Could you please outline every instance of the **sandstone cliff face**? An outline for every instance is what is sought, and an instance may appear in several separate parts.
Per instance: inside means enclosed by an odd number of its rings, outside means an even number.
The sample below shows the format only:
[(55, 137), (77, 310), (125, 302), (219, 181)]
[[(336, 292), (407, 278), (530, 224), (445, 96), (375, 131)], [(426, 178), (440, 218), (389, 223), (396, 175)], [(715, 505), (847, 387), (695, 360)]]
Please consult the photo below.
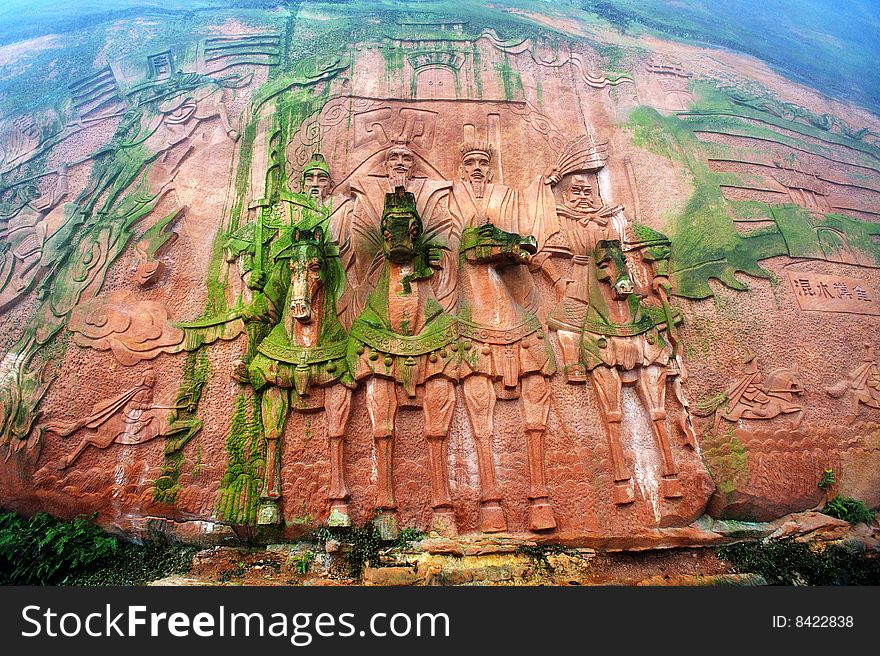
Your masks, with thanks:
[[(701, 516), (764, 521), (815, 506), (836, 492), (880, 506), (880, 370), (875, 349), (880, 318), (880, 119), (784, 80), (750, 58), (609, 32), (576, 12), (462, 8), (458, 15), (417, 4), (395, 13), (363, 1), (349, 6), (309, 2), (292, 11), (198, 13), (185, 34), (150, 17), (119, 21), (101, 35), (91, 72), (78, 79), (59, 79), (52, 97), (5, 102), (0, 129), (0, 505), (69, 516), (96, 511), (103, 524), (136, 534), (169, 520), (230, 540), (264, 525), (286, 526), (290, 535), (325, 522), (362, 524), (378, 512), (385, 525), (442, 532), (531, 532), (573, 544), (623, 543), (688, 525)], [(59, 38), (14, 45), (18, 76), (51, 75), (66, 52)], [(838, 481), (830, 491), (817, 485), (828, 468)], [(402, 186), (398, 202), (385, 196)]]

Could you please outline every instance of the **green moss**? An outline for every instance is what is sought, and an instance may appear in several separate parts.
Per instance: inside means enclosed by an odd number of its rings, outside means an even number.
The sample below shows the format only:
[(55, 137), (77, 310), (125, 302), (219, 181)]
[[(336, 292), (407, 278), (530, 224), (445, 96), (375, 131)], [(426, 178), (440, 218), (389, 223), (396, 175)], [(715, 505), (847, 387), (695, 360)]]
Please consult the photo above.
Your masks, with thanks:
[(473, 75), (474, 76), (473, 81), (475, 97), (478, 99), (483, 99), (482, 70), (483, 70), (480, 53), (475, 43), (471, 51)]
[(236, 396), (231, 425), (226, 440), (226, 449), (228, 456), (227, 469), (221, 481), (217, 513), (219, 517), (231, 523), (245, 525), (255, 525), (262, 486), (262, 479), (265, 462), (265, 448), (260, 407), (262, 393), (257, 393), (249, 400), (243, 393)]
[[(844, 261), (855, 261), (872, 266), (880, 266), (880, 245), (875, 241), (880, 229), (877, 224), (856, 220), (835, 213), (820, 217), (794, 205), (771, 205), (750, 201), (730, 201), (723, 196), (721, 185), (743, 182), (734, 174), (711, 171), (706, 158), (719, 146), (700, 142), (693, 131), (701, 129), (723, 130), (735, 122), (744, 133), (782, 143), (790, 142), (816, 150), (817, 146), (793, 139), (769, 128), (744, 124), (735, 116), (703, 116), (683, 121), (675, 117), (663, 116), (648, 107), (638, 107), (630, 115), (627, 126), (632, 132), (633, 143), (675, 162), (688, 172), (692, 190), (684, 208), (666, 214), (673, 245), (670, 269), (675, 294), (692, 298), (704, 298), (714, 295), (708, 281), (714, 278), (736, 291), (749, 288), (734, 275), (739, 272), (761, 278), (772, 278), (759, 264), (761, 260), (780, 255)], [(735, 109), (724, 95), (704, 90), (697, 105), (700, 111), (722, 107)], [(734, 222), (769, 221), (776, 223), (742, 235), (735, 227)]]
[(522, 98), (524, 94), (523, 86), (520, 74), (511, 67), (507, 54), (505, 53), (503, 61), (495, 63), (495, 71), (500, 77), (504, 93), (504, 97), (508, 101)]
[(631, 114), (627, 126), (632, 130), (634, 143), (682, 165), (689, 171), (693, 190), (685, 205), (679, 212), (667, 217), (672, 245), (671, 269), (674, 291), (677, 295), (694, 298), (704, 298), (713, 295), (707, 280), (714, 278), (734, 289), (743, 290), (748, 288), (734, 276), (735, 272), (743, 272), (753, 276), (767, 278), (768, 274), (758, 263), (758, 257), (750, 250), (750, 245), (736, 229), (731, 218), (730, 203), (724, 198), (719, 184), (730, 181), (730, 175), (711, 171), (705, 159), (702, 146), (693, 133), (675, 117), (664, 117), (651, 108), (638, 107)]
[[(195, 419), (198, 405), (203, 389), (211, 374), (211, 366), (205, 349), (198, 349), (187, 354), (175, 404), (181, 408), (176, 411), (177, 420), (184, 422)], [(153, 483), (153, 499), (160, 503), (174, 504), (180, 489), (179, 481), (186, 459), (182, 448), (174, 448), (169, 452), (166, 448), (161, 473)], [(199, 446), (193, 468), (193, 477), (200, 467), (201, 451)]]
[(229, 228), (227, 233), (232, 234), (241, 226), (246, 219), (247, 209), (245, 205), (248, 195), (248, 184), (252, 163), (254, 144), (257, 132), (257, 121), (252, 119), (248, 121), (241, 136), (238, 148), (238, 165), (235, 173), (234, 190), (234, 198), (228, 221)]
[(378, 567), (382, 566), (382, 551), (409, 548), (410, 543), (422, 540), (425, 536), (424, 532), (411, 528), (402, 528), (395, 540), (383, 540), (376, 524), (376, 516), (372, 516), (364, 525), (345, 527), (321, 527), (315, 532), (314, 536), (320, 546), (325, 547), (328, 541), (337, 541), (340, 546), (339, 552), (347, 565), (347, 575), (356, 579), (361, 577), (366, 566)]
[(385, 63), (385, 77), (386, 81), (392, 81), (400, 78), (405, 68), (405, 52), (402, 48), (398, 48), (387, 44), (379, 49)]
[(703, 453), (719, 492), (723, 494), (729, 494), (747, 485), (748, 481), (748, 460), (747, 451), (738, 438), (732, 435), (732, 430), (722, 437), (709, 434), (703, 436), (704, 448)]
[(549, 575), (553, 575), (554, 567), (547, 556), (571, 553), (572, 550), (561, 545), (547, 544), (542, 544), (533, 545), (521, 545), (517, 547), (516, 553), (527, 556), (533, 560), (537, 570), (542, 570)]
[(772, 585), (880, 585), (880, 560), (860, 553), (853, 553), (841, 545), (833, 544), (824, 548), (790, 539), (756, 542), (746, 542), (720, 547), (716, 550), (719, 557), (732, 563), (738, 572), (759, 574)]

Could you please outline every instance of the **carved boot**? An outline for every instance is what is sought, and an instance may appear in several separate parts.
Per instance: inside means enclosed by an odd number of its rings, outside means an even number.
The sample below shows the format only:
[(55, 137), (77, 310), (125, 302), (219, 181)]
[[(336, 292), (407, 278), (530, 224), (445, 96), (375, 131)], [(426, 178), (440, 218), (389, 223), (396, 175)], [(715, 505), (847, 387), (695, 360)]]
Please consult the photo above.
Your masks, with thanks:
[(530, 479), (530, 487), (529, 530), (534, 531), (543, 531), (555, 529), (556, 524), (546, 485), (544, 473), (544, 447), (543, 443), (544, 429), (538, 430), (526, 430), (527, 449)]
[(630, 473), (626, 465), (625, 457), (620, 440), (621, 419), (610, 412), (606, 426), (614, 473), (613, 502), (617, 505), (623, 505), (631, 503), (635, 500), (634, 484)]
[(279, 504), (279, 500), (281, 496), (279, 483), (280, 473), (280, 462), (278, 456), (278, 439), (266, 439), (267, 449), (266, 472), (261, 499), (261, 504), (257, 516), (257, 525), (272, 525), (281, 523), (281, 514)]
[(393, 467), (392, 463), (393, 437), (389, 435), (375, 438), (375, 443), (377, 459), (377, 485), (376, 508), (380, 510), (396, 510), (396, 503), (393, 492)]
[(331, 502), (331, 509), (328, 521), (328, 526), (346, 527), (351, 525), (348, 504), (349, 492), (345, 484), (343, 474), (343, 440), (342, 436), (330, 437), (330, 450), (331, 480), (329, 498)]
[(663, 465), (663, 477), (659, 483), (660, 494), (665, 498), (678, 498), (682, 496), (682, 490), (673, 459), (666, 430), (665, 421), (666, 414), (664, 410), (652, 410), (651, 413), (655, 431), (660, 448)]
[(478, 468), (481, 488), (480, 521), (480, 531), (485, 533), (502, 532), (508, 530), (504, 511), (500, 504), (502, 496), (498, 488), (492, 451), (492, 435), (483, 436), (475, 436), (475, 440), (478, 459)]
[(433, 514), (431, 530), (445, 537), (452, 537), (457, 535), (456, 521), (448, 482), (447, 461), (447, 445), (445, 436), (433, 436), (425, 435), (429, 450), (429, 461), (432, 491), (432, 502)]

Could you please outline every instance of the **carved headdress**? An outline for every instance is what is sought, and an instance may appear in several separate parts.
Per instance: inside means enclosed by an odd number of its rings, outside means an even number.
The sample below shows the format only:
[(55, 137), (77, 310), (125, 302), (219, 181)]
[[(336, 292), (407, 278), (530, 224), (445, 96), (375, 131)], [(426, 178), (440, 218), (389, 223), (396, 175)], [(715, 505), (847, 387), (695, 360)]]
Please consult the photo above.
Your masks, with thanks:
[(494, 154), (492, 146), (488, 142), (478, 141), (467, 141), (460, 145), (459, 149), (463, 158), (472, 153), (477, 152), (485, 154), (491, 161)]
[(311, 158), (306, 164), (301, 175), (305, 176), (309, 171), (316, 170), (324, 171), (329, 177), (330, 173), (329, 166), (324, 157), (321, 153), (314, 153)]

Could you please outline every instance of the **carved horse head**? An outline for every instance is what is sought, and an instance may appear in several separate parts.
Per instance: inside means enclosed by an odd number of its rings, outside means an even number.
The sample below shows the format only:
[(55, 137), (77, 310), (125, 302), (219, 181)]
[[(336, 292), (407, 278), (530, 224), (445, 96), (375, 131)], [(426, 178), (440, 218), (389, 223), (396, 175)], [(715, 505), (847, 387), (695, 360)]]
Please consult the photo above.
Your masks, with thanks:
[(292, 317), (298, 322), (306, 324), (313, 320), (313, 305), (320, 291), (331, 285), (331, 273), (327, 265), (329, 255), (324, 240), (324, 231), (319, 225), (311, 230), (307, 229), (294, 228), (291, 235), (291, 243), (289, 251), (289, 265), (291, 272), (291, 279), (289, 297), (289, 304)]
[(413, 194), (405, 191), (403, 187), (397, 187), (394, 193), (386, 194), (385, 205), (381, 221), (381, 228), (383, 239), (383, 249), (385, 258), (397, 264), (405, 264), (411, 262), (416, 256), (420, 249), (424, 232), (424, 227), (416, 208), (415, 198)]
[(768, 395), (786, 401), (792, 401), (795, 394), (801, 394), (803, 389), (797, 368), (784, 368), (775, 370), (769, 374), (763, 384), (764, 389)]
[(625, 256), (620, 240), (599, 240), (595, 248), (595, 260), (597, 267), (599, 280), (607, 281), (610, 285), (612, 290), (612, 296), (617, 300), (622, 300), (634, 293), (634, 284), (627, 269)]
[(535, 237), (521, 235), (504, 231), (489, 222), (479, 226), (468, 228), (462, 232), (460, 252), (472, 263), (493, 263), (526, 264), (530, 262), (532, 257), (537, 251), (537, 242)]

